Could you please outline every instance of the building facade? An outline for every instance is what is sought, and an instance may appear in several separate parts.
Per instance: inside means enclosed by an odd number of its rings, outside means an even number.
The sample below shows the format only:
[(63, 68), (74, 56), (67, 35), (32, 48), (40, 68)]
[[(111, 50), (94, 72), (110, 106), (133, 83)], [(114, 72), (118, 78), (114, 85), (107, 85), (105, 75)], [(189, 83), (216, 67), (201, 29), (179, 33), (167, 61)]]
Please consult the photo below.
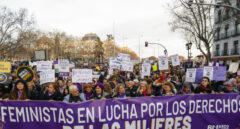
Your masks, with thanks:
[[(221, 64), (229, 65), (231, 61), (232, 62), (236, 62), (236, 61), (240, 62), (240, 16), (240, 12), (238, 12), (229, 8), (217, 8), (215, 9), (214, 20), (214, 33), (213, 48), (212, 46), (213, 52), (213, 60), (216, 60)], [(225, 4), (229, 4), (238, 8), (240, 8), (240, 0), (227, 0)]]

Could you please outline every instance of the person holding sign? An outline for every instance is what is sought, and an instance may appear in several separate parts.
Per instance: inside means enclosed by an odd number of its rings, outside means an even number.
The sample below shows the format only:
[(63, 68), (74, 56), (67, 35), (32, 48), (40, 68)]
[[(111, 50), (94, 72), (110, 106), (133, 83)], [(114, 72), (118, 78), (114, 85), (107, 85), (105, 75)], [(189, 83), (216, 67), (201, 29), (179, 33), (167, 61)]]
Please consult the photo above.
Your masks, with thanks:
[(20, 80), (19, 80), (15, 83), (15, 87), (10, 96), (10, 100), (27, 100), (28, 99), (27, 94), (27, 86), (25, 82), (26, 81)]
[(87, 100), (85, 99), (84, 94), (80, 93), (79, 92), (79, 88), (78, 90), (77, 86), (73, 85), (69, 87), (70, 94), (69, 94), (66, 96), (65, 96), (63, 101), (66, 102), (75, 103), (79, 102), (83, 102)]
[(195, 93), (200, 94), (206, 94), (207, 93), (208, 94), (213, 92), (212, 88), (210, 84), (210, 79), (207, 77), (203, 77), (202, 80), (201, 84), (195, 89)]

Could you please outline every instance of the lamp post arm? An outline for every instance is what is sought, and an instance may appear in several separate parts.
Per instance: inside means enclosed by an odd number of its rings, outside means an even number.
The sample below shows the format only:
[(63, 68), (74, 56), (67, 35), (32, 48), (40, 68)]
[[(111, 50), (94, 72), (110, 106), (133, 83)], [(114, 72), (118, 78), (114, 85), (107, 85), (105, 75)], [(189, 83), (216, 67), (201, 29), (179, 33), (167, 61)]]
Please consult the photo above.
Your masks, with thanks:
[(150, 44), (155, 44), (160, 46), (165, 49), (166, 53), (167, 56), (168, 54), (167, 50), (165, 46), (159, 43), (147, 43)]

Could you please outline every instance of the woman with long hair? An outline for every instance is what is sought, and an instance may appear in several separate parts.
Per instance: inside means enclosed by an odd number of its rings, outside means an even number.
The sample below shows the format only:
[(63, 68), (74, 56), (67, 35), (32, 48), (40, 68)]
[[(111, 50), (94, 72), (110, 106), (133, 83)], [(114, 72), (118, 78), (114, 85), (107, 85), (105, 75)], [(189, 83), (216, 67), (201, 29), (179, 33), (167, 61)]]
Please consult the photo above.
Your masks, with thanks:
[(146, 81), (142, 81), (141, 83), (140, 81), (140, 86), (138, 87), (137, 94), (138, 97), (142, 97), (151, 96), (152, 95), (151, 90), (151, 89), (147, 83)]
[(82, 88), (82, 90), (84, 94), (85, 99), (88, 100), (94, 99), (94, 92), (93, 92), (91, 84), (84, 84)]
[(11, 94), (10, 97), (11, 100), (24, 100), (28, 99), (27, 94), (27, 86), (25, 82), (26, 81), (21, 80), (17, 80), (19, 81), (16, 81), (14, 89)]
[(125, 92), (125, 88), (124, 84), (119, 84), (116, 88), (114, 94), (113, 93), (113, 98), (127, 98), (127, 96)]

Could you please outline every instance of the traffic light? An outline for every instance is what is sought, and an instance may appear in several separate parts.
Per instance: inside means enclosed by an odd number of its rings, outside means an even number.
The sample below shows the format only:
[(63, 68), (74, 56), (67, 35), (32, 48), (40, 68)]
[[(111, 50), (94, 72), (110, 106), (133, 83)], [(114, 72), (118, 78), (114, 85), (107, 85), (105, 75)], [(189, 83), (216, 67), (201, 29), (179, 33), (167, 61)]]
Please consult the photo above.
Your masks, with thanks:
[(148, 42), (146, 40), (145, 45), (145, 47), (148, 47)]

